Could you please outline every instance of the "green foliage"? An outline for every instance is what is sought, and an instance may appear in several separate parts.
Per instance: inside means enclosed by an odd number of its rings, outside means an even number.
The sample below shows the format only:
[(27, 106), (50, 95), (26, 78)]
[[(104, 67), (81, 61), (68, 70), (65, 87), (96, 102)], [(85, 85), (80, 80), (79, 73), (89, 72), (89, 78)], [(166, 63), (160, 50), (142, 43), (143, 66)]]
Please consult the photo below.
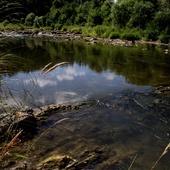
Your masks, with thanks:
[(54, 29), (59, 30), (61, 30), (62, 26), (62, 24), (56, 23), (54, 27)]
[[(62, 29), (66, 26), (80, 26), (79, 28), (75, 28), (75, 31), (79, 32), (83, 32), (84, 35), (93, 36), (97, 36), (107, 38), (111, 37), (114, 38), (118, 36), (117, 32), (118, 33), (122, 31), (125, 32), (127, 28), (139, 30), (143, 33), (144, 38), (148, 40), (157, 40), (159, 35), (159, 39), (165, 39), (162, 37), (168, 37), (170, 34), (170, 0), (142, 0), (144, 1), (136, 0), (117, 0), (117, 3), (113, 3), (112, 1), (108, 0), (91, 0), (87, 1), (83, 0), (65, 0), (67, 1), (59, 0), (23, 0), (25, 1), (17, 0), (13, 1), (2, 0), (0, 4), (0, 20), (4, 26), (9, 23), (16, 24), (25, 24), (26, 27), (35, 27), (40, 28), (44, 27), (52, 29)], [(80, 30), (81, 26), (88, 27), (95, 27), (85, 30)], [(111, 30), (112, 27), (117, 27), (117, 30)], [(103, 26), (109, 26), (107, 28)]]
[(74, 26), (70, 31), (78, 34), (82, 33), (82, 28), (79, 26)]
[(87, 21), (89, 24), (90, 22), (92, 26), (101, 25), (103, 21), (101, 14), (101, 11), (100, 10), (96, 8), (97, 9), (91, 9), (89, 12)]
[(109, 34), (109, 38), (112, 39), (116, 39), (120, 38), (120, 33), (116, 32), (112, 32)]
[(28, 14), (25, 20), (25, 25), (28, 26), (33, 26), (35, 17), (35, 14), (33, 13), (29, 13), (31, 14)]
[(106, 32), (107, 28), (108, 27), (101, 26), (97, 25), (99, 26), (94, 27), (94, 31), (97, 37), (102, 37), (102, 35)]
[(131, 27), (139, 27), (143, 29), (145, 29), (146, 25), (152, 18), (154, 14), (154, 5), (150, 2), (146, 2), (140, 1), (139, 3), (135, 3), (133, 10), (134, 8), (134, 10), (130, 18), (128, 25)]
[(10, 22), (6, 19), (7, 20), (3, 21), (2, 25), (3, 23), (3, 26), (7, 26), (9, 23)]
[(101, 16), (103, 21), (103, 25), (110, 25), (111, 19), (111, 9), (112, 3), (108, 0), (106, 0), (101, 7)]
[(159, 34), (157, 26), (152, 23), (151, 23), (149, 24), (148, 25), (148, 26), (144, 32), (144, 38), (147, 40), (154, 40), (152, 41), (158, 40), (158, 36)]
[(138, 40), (140, 39), (140, 35), (139, 34), (131, 33), (123, 33), (121, 36), (121, 38), (127, 40), (131, 41)]
[(120, 27), (121, 27), (121, 28), (126, 26), (126, 25), (129, 21), (131, 17), (131, 15), (133, 12), (133, 8), (135, 1), (133, 0), (122, 0), (124, 1), (120, 1), (120, 3), (115, 3), (117, 4), (113, 5), (111, 10), (112, 14), (112, 19), (114, 23), (115, 24)]
[(12, 18), (10, 22), (14, 24), (16, 24), (20, 23), (20, 20), (13, 18), (13, 20)]
[(40, 17), (36, 16), (34, 20), (34, 21), (33, 25), (38, 28), (45, 26), (45, 25), (44, 22), (45, 24), (44, 17), (42, 16)]
[(163, 33), (159, 35), (158, 38), (160, 42), (165, 43), (169, 43), (170, 41), (170, 35), (164, 34)]

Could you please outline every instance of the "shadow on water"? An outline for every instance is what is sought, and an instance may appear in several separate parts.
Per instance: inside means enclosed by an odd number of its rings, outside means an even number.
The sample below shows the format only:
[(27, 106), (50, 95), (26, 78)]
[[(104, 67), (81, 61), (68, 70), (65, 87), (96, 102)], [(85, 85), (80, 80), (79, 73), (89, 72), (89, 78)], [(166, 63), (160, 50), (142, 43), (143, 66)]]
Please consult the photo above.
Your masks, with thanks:
[[(104, 169), (127, 170), (135, 157), (136, 156), (132, 169), (141, 170), (150, 169), (162, 153), (169, 142), (170, 136), (170, 130), (169, 126), (170, 120), (170, 99), (169, 95), (156, 94), (153, 87), (160, 85), (170, 84), (169, 80), (170, 74), (169, 70), (170, 66), (169, 54), (164, 54), (164, 47), (147, 44), (135, 47), (106, 46), (101, 44), (89, 45), (86, 43), (77, 41), (71, 42), (56, 42), (39, 39), (20, 38), (22, 39), (6, 39), (8, 44), (17, 48), (11, 48), (11, 52), (24, 60), (26, 64), (21, 64), (18, 69), (12, 72), (8, 75), (2, 75), (1, 80), (10, 81), (17, 78), (22, 82), (22, 86), (14, 84), (6, 84), (15, 91), (23, 87), (29, 91), (31, 83), (33, 79), (45, 65), (51, 62), (54, 64), (65, 61), (69, 62), (69, 66), (60, 67), (49, 74), (50, 78), (43, 82), (43, 78), (36, 77), (36, 87), (31, 101), (39, 105), (44, 104), (86, 101), (91, 100), (94, 104), (80, 109), (52, 115), (47, 118), (39, 127), (38, 134), (33, 141), (29, 141), (16, 151), (18, 151), (22, 148), (21, 152), (28, 151), (29, 158), (28, 161), (32, 162), (30, 167), (35, 167), (37, 163), (54, 154), (61, 155), (68, 155), (82, 162), (77, 165), (78, 169), (93, 169), (100, 170)], [(170, 166), (169, 161), (169, 153), (159, 161), (155, 169), (167, 170)], [(46, 101), (41, 103), (37, 102), (36, 97), (41, 90), (40, 99)], [(62, 120), (64, 118), (68, 118), (64, 121), (55, 125), (58, 120)], [(97, 152), (97, 158), (93, 159), (93, 153), (95, 156)], [(54, 97), (52, 94), (58, 91)], [(88, 164), (81, 163), (90, 161)], [(26, 81), (30, 75), (31, 79)]]

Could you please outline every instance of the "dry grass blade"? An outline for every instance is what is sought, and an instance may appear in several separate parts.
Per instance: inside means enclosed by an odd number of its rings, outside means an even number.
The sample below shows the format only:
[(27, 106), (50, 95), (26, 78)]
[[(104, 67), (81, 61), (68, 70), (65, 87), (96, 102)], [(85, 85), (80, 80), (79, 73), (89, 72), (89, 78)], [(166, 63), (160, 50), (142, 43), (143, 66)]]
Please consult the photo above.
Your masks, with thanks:
[(136, 154), (132, 161), (132, 162), (129, 168), (128, 169), (128, 170), (132, 170), (131, 169), (138, 155)]
[(56, 67), (66, 64), (68, 64), (68, 62), (63, 62), (56, 64), (50, 68), (46, 71), (45, 72), (46, 74), (50, 72), (56, 68)]
[(12, 140), (8, 143), (3, 152), (1, 156), (2, 158), (6, 156), (8, 152), (8, 151), (10, 148), (14, 143), (19, 136), (22, 132), (24, 130), (22, 130), (18, 132)]
[(152, 167), (151, 170), (153, 170), (161, 158), (170, 151), (170, 142), (165, 149), (164, 150), (164, 151), (155, 163)]
[(51, 62), (49, 63), (43, 67), (40, 73), (41, 75), (45, 69), (50, 65), (53, 63)]

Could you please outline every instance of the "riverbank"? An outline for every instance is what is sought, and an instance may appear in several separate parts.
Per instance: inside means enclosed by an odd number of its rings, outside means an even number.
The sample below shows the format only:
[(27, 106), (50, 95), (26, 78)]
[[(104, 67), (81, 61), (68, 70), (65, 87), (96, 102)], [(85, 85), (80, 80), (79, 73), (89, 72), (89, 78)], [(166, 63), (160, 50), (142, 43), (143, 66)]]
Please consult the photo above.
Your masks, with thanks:
[[(50, 31), (32, 30), (5, 30), (0, 32), (0, 37), (6, 36), (10, 36), (17, 37), (21, 36), (40, 37), (45, 37), (52, 38), (55, 40), (61, 40), (68, 41), (77, 40), (81, 40), (91, 44), (100, 43), (108, 45), (115, 45), (128, 47), (129, 46), (137, 46), (141, 44), (150, 44), (161, 45), (169, 47), (169, 44), (158, 42), (160, 41), (154, 41), (136, 40), (117, 39), (106, 38), (94, 37), (86, 37), (84, 36), (80, 33), (72, 31), (73, 32), (65, 31)], [(168, 52), (167, 50), (166, 52)]]

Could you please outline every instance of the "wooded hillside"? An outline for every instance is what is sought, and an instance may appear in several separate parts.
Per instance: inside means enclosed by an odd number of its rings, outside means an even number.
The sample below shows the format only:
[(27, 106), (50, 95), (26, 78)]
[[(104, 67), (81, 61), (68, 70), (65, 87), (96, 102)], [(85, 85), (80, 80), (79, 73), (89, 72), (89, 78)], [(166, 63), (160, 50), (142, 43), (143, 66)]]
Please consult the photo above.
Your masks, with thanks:
[(118, 29), (134, 29), (140, 32), (140, 31), (147, 36), (147, 39), (157, 40), (159, 38), (168, 43), (170, 39), (170, 0), (119, 0), (115, 3), (110, 0), (63, 0), (12, 0), (0, 0), (0, 22), (4, 22), (4, 25), (9, 24), (7, 23), (21, 24), (28, 26), (33, 26), (38, 28), (43, 27), (49, 27), (52, 29), (61, 29), (65, 26), (75, 25), (93, 27), (99, 25), (112, 27), (116, 27)]

